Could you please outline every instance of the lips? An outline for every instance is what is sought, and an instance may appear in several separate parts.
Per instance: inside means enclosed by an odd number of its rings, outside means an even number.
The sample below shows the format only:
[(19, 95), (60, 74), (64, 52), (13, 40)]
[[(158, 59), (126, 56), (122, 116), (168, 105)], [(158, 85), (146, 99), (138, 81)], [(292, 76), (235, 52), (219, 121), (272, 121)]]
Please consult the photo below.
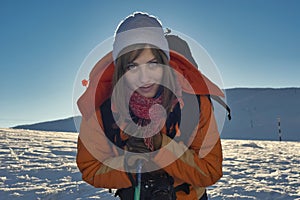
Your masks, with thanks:
[(155, 84), (150, 84), (152, 85), (148, 85), (141, 87), (139, 87), (139, 90), (143, 92), (149, 92), (153, 89)]

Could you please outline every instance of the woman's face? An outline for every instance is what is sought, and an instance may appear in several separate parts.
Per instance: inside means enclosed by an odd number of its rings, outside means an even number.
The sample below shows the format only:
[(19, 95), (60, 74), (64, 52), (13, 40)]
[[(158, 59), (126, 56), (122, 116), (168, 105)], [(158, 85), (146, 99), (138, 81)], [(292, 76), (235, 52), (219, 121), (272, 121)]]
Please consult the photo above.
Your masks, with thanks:
[(162, 65), (158, 63), (155, 57), (152, 52), (150, 48), (145, 48), (145, 50), (132, 62), (127, 65), (127, 71), (125, 74), (125, 79), (130, 89), (135, 90), (140, 94), (143, 96), (150, 98), (155, 96), (157, 92), (163, 76), (163, 70)]

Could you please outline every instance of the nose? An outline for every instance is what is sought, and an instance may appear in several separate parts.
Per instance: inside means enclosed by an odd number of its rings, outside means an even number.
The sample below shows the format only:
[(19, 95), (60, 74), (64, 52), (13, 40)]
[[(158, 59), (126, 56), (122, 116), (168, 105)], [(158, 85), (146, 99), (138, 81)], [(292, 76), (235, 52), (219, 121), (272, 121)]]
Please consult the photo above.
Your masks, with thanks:
[(140, 65), (139, 74), (139, 80), (141, 84), (145, 84), (150, 82), (151, 78), (150, 77), (149, 71), (146, 65), (142, 65), (141, 67)]

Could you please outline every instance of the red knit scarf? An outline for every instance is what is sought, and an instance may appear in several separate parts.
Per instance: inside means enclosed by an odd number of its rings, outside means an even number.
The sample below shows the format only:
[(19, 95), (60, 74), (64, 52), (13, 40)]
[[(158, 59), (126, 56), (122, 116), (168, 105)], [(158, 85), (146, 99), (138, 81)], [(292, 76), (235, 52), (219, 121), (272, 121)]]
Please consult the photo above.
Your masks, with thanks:
[[(145, 131), (146, 130), (143, 134), (144, 138), (144, 142), (147, 147), (153, 152), (154, 148), (152, 136), (159, 132), (160, 130), (159, 129), (161, 125), (161, 123), (165, 121), (166, 117), (164, 114), (165, 113), (164, 109), (162, 109), (162, 95), (156, 98), (147, 98), (136, 92), (134, 92), (131, 97), (129, 102), (129, 106), (134, 115), (137, 116), (140, 120), (138, 121), (138, 125), (141, 126), (146, 127)], [(157, 106), (156, 104), (161, 105), (161, 106)]]

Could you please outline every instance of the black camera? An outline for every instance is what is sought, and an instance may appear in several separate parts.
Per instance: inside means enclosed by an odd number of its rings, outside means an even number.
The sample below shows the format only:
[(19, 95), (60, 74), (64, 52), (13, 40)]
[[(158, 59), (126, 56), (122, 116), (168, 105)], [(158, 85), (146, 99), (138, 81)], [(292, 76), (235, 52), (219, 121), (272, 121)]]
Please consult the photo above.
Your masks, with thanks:
[[(163, 171), (159, 171), (155, 172), (147, 173), (142, 173), (141, 176), (141, 184), (140, 199), (143, 200), (176, 200), (176, 195), (173, 184), (174, 184), (174, 179), (165, 172)], [(121, 200), (133, 200), (134, 198), (134, 187), (129, 187), (131, 188), (125, 188), (117, 190), (117, 192), (114, 196), (119, 196)]]
[(175, 191), (173, 186), (174, 182), (174, 179), (165, 172), (161, 172), (146, 173), (142, 174), (141, 191), (141, 200), (175, 200), (176, 196)]

